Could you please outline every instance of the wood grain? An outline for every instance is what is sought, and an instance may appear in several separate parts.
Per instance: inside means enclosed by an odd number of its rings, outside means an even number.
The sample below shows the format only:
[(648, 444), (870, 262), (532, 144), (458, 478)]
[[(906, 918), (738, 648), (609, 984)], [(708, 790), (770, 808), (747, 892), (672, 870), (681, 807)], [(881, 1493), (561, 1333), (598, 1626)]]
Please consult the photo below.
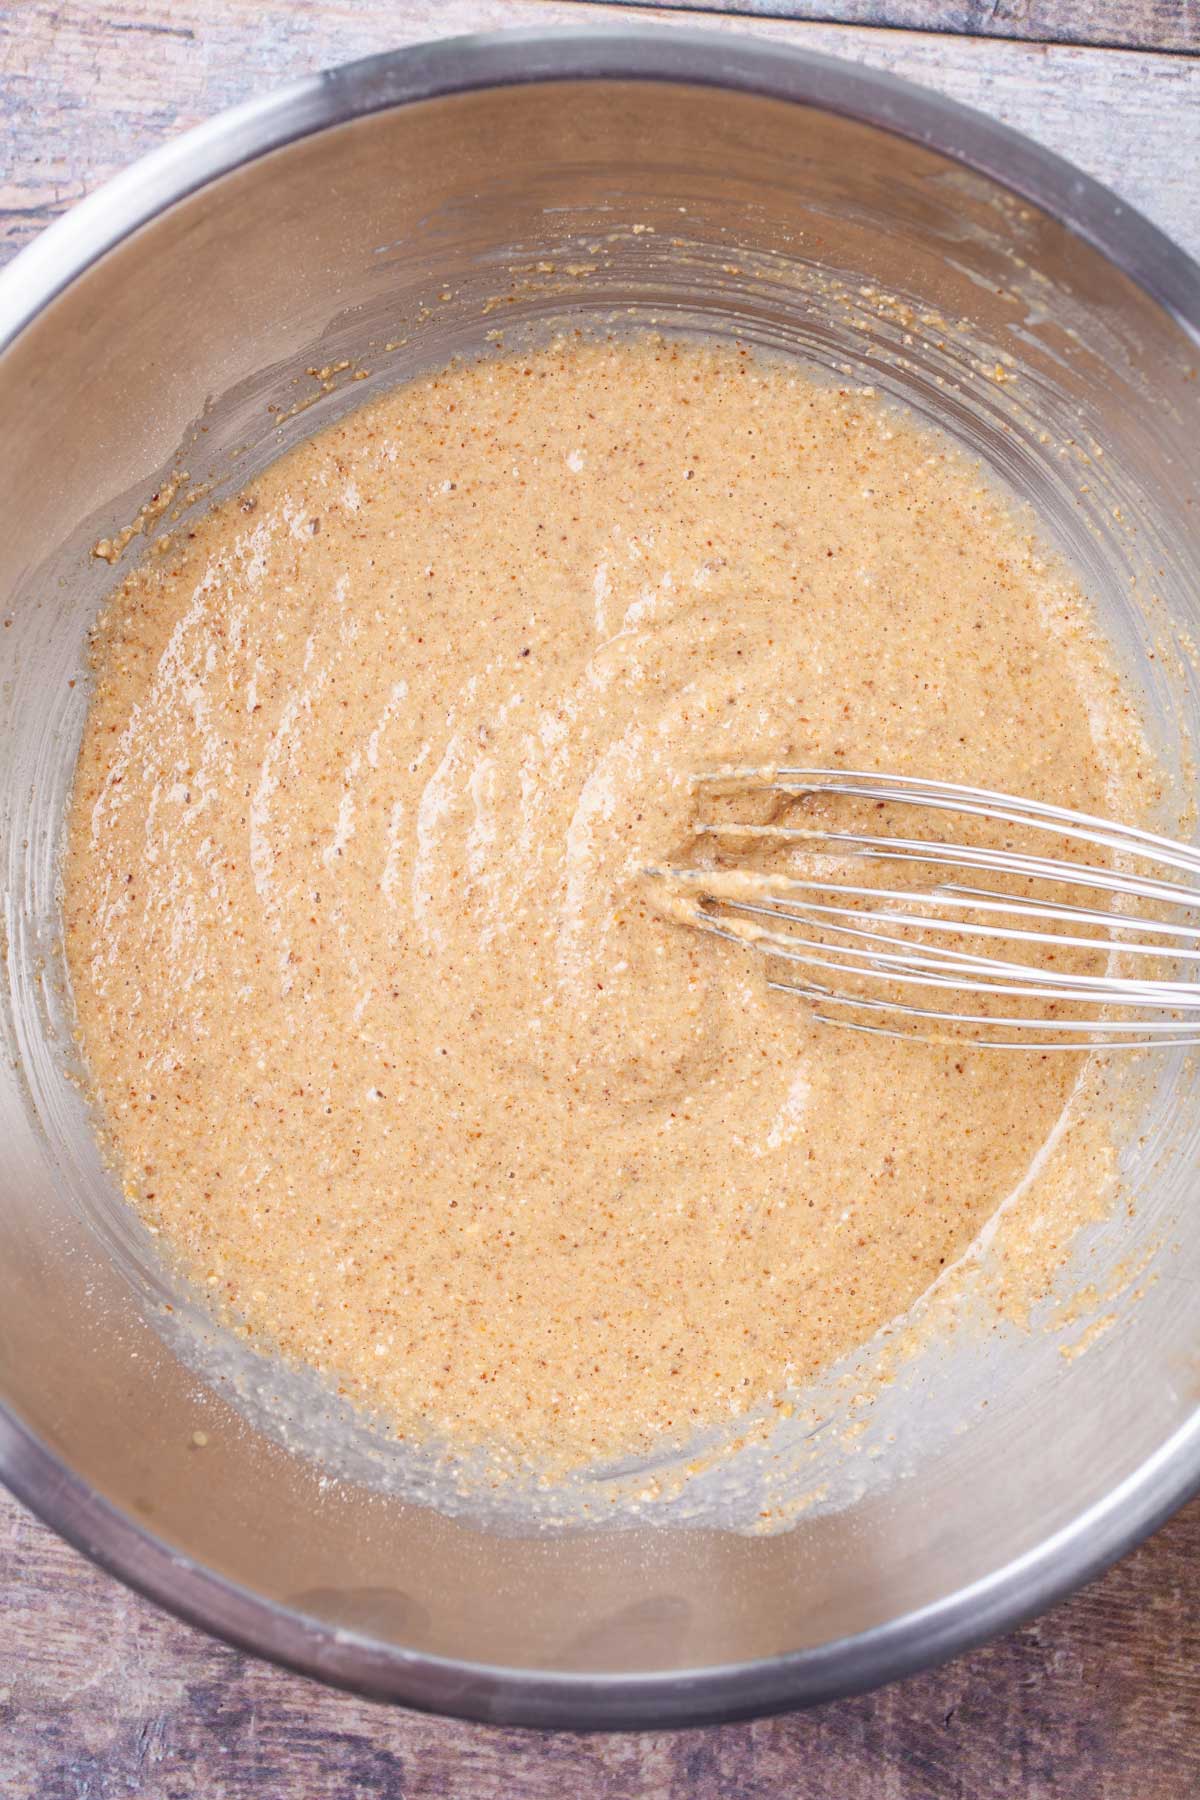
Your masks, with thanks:
[[(145, 150), (227, 105), (264, 92), (292, 76), (407, 42), (509, 24), (628, 22), (632, 9), (547, 0), (177, 0), (27, 0), (0, 9), (0, 243), (9, 255), (66, 206)], [(1019, 127), (1104, 181), (1200, 257), (1200, 59), (740, 17), (637, 9), (638, 20), (655, 18), (663, 30), (697, 22), (851, 58), (931, 86)]]
[[(938, 1672), (810, 1714), (692, 1733), (546, 1738), (431, 1719), (332, 1693), (248, 1659), (171, 1620), (100, 1574), (0, 1493), (0, 1795), (5, 1800), (428, 1800), (552, 1800), (1095, 1800), (1188, 1800), (1200, 1791), (1200, 1501), (1102, 1580), (1043, 1620)], [(399, 43), (456, 31), (581, 18), (581, 8), (553, 0), (179, 0), (25, 0), (0, 7), (0, 227), (4, 255), (130, 158), (220, 108), (299, 73)], [(842, 54), (927, 82), (1022, 127), (1115, 186), (1194, 251), (1200, 251), (1200, 63), (1192, 58), (753, 17), (704, 21)], [(1196, 49), (1196, 0), (839, 0), (735, 0), (736, 4), (806, 15), (1034, 37), (1056, 25), (1058, 35)], [(596, 6), (586, 17), (628, 18), (628, 11)], [(684, 14), (655, 14), (669, 30)]]
[(1099, 1582), (1033, 1625), (945, 1667), (871, 1695), (784, 1718), (690, 1732), (547, 1737), (438, 1720), (330, 1692), (242, 1656), (173, 1621), (91, 1568), (9, 1500), (0, 1499), (0, 1795), (15, 1800), (447, 1800), (1191, 1800), (1200, 1790), (1200, 1501)]
[[(1200, 6), (1193, 0), (1042, 0), (659, 0), (660, 5), (672, 10), (727, 12), (763, 17), (986, 36), (1049, 43), (1069, 43), (1190, 53), (1200, 52)], [(637, 5), (640, 0), (615, 0), (617, 4)]]

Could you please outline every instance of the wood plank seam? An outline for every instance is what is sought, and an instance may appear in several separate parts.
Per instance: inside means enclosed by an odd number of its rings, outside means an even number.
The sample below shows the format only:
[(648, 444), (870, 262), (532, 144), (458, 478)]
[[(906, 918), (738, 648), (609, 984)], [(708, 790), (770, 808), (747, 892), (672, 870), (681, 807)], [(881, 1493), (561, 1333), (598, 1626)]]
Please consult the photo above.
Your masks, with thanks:
[[(876, 29), (986, 37), (1040, 44), (1071, 44), (1100, 48), (1195, 56), (1200, 53), (1200, 7), (1192, 0), (1083, 0), (1082, 4), (1063, 5), (1062, 0), (659, 0), (659, 6), (681, 14), (694, 13), (700, 18), (715, 14), (829, 24), (860, 25)], [(644, 0), (606, 0), (610, 3), (645, 11)], [(599, 4), (602, 0), (579, 0), (579, 4)]]

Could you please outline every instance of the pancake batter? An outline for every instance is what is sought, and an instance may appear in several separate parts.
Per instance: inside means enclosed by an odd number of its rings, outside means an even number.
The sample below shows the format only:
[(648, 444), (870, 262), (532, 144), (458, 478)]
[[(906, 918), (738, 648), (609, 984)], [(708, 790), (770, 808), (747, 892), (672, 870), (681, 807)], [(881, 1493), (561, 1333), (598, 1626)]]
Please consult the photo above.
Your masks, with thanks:
[(155, 554), (117, 590), (97, 630), (95, 694), (79, 761), (65, 866), (66, 943), (84, 1051), (108, 1143), (134, 1202), (190, 1276), (266, 1347), (316, 1366), (399, 1434), (500, 1447), (545, 1467), (622, 1455), (783, 1397), (907, 1308), (964, 1249), (1029, 1168), (1066, 1104), (1079, 1061), (896, 1045), (820, 1027), (798, 1001), (767, 992), (762, 961), (662, 917), (641, 874), (689, 841), (691, 769), (754, 759), (920, 772), (1129, 816), (1137, 735), (1080, 593), (971, 461), (875, 397), (733, 349), (648, 340), (583, 343), (454, 367), (349, 414)]

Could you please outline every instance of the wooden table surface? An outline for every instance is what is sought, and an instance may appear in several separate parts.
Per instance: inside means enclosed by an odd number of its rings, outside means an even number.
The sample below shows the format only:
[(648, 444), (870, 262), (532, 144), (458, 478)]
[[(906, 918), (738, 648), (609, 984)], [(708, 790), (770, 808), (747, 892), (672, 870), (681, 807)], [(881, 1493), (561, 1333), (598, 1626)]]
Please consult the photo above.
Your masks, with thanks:
[[(1183, 1511), (1148, 1544), (1072, 1601), (1000, 1642), (882, 1692), (791, 1717), (685, 1733), (548, 1737), (432, 1719), (333, 1693), (249, 1659), (164, 1616), (92, 1568), (0, 1493), (0, 1800), (258, 1800), (480, 1800), (484, 1797), (630, 1800), (1189, 1800), (1200, 1794), (1200, 1501)], [(515, 0), (19, 0), (0, 6), (0, 238), (6, 258), (103, 177), (181, 128), (302, 72), (418, 38), (500, 25), (656, 16), (665, 30), (685, 21), (767, 35), (868, 62), (940, 88), (1028, 131), (1111, 184), (1200, 256), (1200, 7), (1195, 0), (723, 0), (670, 0), (664, 8)]]

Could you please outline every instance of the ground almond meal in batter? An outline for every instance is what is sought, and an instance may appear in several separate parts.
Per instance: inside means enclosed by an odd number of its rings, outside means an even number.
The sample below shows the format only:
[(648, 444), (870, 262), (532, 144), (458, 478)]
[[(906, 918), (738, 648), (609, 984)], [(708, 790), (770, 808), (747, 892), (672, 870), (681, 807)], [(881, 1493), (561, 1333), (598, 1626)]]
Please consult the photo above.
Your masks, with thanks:
[(656, 909), (642, 873), (689, 841), (693, 769), (753, 759), (923, 772), (1131, 817), (1139, 738), (1081, 593), (972, 462), (874, 397), (736, 349), (649, 339), (557, 345), (452, 367), (349, 414), (145, 560), (110, 600), (95, 637), (95, 690), (77, 771), (64, 873), (66, 943), (82, 1044), (106, 1138), (131, 1199), (190, 1276), (265, 1346), (317, 1367), (397, 1432), (559, 1467), (662, 1443), (784, 1397), (913, 1304), (1019, 1184), (1065, 1108), (1080, 1060), (907, 1046), (822, 1028), (799, 1001), (767, 991), (762, 959), (671, 922)]

